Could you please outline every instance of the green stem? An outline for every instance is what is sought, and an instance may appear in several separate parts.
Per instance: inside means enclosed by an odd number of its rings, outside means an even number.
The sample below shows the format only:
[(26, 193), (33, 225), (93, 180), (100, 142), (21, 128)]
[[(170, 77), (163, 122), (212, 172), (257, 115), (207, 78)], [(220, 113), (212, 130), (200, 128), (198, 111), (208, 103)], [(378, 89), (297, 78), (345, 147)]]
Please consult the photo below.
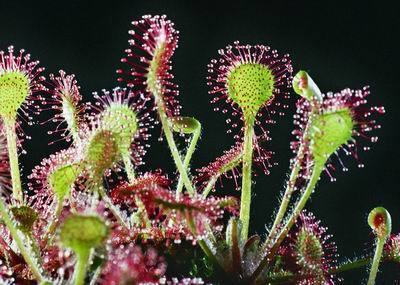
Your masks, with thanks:
[[(226, 274), (226, 272), (223, 267), (218, 260), (217, 256), (215, 255), (205, 240), (198, 240), (197, 243), (200, 247), (209, 261), (211, 261), (214, 266), (215, 272), (213, 273), (217, 276), (221, 276), (227, 277), (229, 280), (230, 278), (229, 274)], [(186, 218), (189, 228), (192, 233), (193, 237), (198, 235), (193, 217), (190, 213), (190, 211), (186, 211)], [(206, 226), (209, 236), (212, 240), (212, 242), (215, 242), (215, 237), (211, 229), (209, 224), (206, 224)], [(233, 284), (230, 279), (228, 282), (221, 282), (224, 284)]]
[(226, 162), (225, 165), (221, 166), (219, 171), (209, 179), (206, 186), (203, 191), (203, 195), (202, 193), (203, 198), (206, 198), (211, 190), (213, 189), (215, 184), (220, 176), (227, 172), (232, 170), (236, 167), (242, 163), (243, 157), (243, 150), (241, 150), (240, 154), (235, 157), (231, 160)]
[(101, 265), (100, 265), (96, 268), (95, 272), (94, 272), (90, 282), (89, 285), (95, 285), (100, 276), (102, 272), (102, 268), (103, 269)]
[(371, 267), (369, 277), (367, 284), (368, 285), (374, 285), (379, 267), (380, 261), (382, 256), (383, 250), (386, 240), (386, 238), (382, 237), (377, 237), (377, 241), (375, 253), (373, 258)]
[(207, 243), (203, 240), (199, 240), (198, 243), (205, 254), (213, 263), (218, 265), (219, 264), (216, 258), (209, 247), (208, 247)]
[(12, 217), (2, 199), (0, 197), (0, 212), (2, 219), (4, 223), (7, 227), (20, 252), (28, 266), (31, 270), (38, 283), (45, 280), (44, 276), (42, 274), (43, 270), (40, 268), (35, 255), (29, 245), (29, 242), (25, 241), (22, 232), (15, 227), (16, 222), (12, 221)]
[[(212, 251), (204, 240), (198, 240), (197, 242), (200, 246), (203, 251), (209, 260), (211, 261), (221, 269), (222, 268), (216, 257), (213, 253)], [(193, 236), (197, 236), (197, 231), (193, 217), (189, 211), (186, 211), (186, 219), (188, 223), (189, 228), (193, 235)]]
[[(201, 125), (199, 125), (199, 127), (193, 132), (192, 136), (191, 141), (187, 150), (186, 153), (183, 164), (184, 168), (187, 173), (189, 165), (193, 154), (196, 148), (197, 143), (201, 133)], [(178, 196), (182, 192), (184, 181), (182, 174), (180, 174), (176, 191), (176, 195)]]
[[(371, 261), (371, 257), (368, 257), (360, 259), (354, 261), (348, 262), (338, 266), (337, 268), (332, 269), (327, 272), (330, 274), (339, 274), (348, 271), (361, 268), (362, 267), (367, 266)], [(286, 275), (282, 275), (274, 277), (274, 276), (267, 278), (266, 283), (267, 284), (291, 284), (295, 281), (297, 281), (308, 278), (313, 277), (312, 275), (295, 275), (290, 273)]]
[(56, 229), (59, 222), (59, 218), (61, 215), (63, 208), (64, 204), (63, 203), (63, 199), (57, 199), (55, 212), (54, 212), (51, 223), (50, 224), (47, 229), (46, 234), (46, 238), (48, 241), (51, 240), (52, 237)]
[(67, 124), (67, 128), (71, 135), (73, 140), (73, 141), (74, 146), (79, 144), (81, 140), (79, 136), (79, 128), (80, 128), (78, 119), (80, 115), (78, 110), (76, 107), (73, 103), (70, 97), (68, 95), (66, 96), (62, 96), (62, 115)]
[(148, 88), (153, 95), (156, 103), (157, 110), (162, 127), (175, 164), (179, 172), (182, 177), (184, 184), (187, 190), (191, 195), (195, 195), (195, 191), (187, 172), (184, 166), (175, 142), (171, 128), (171, 124), (165, 111), (166, 107), (163, 98), (163, 89), (166, 88), (162, 84), (158, 74), (159, 63), (159, 59), (162, 55), (164, 51), (163, 46), (162, 48), (163, 43), (161, 43), (154, 52), (153, 58), (150, 63), (146, 81)]
[(203, 191), (202, 197), (205, 198), (207, 197), (209, 193), (213, 188), (215, 184), (218, 179), (219, 176), (216, 175), (211, 177)]
[(251, 175), (252, 168), (253, 142), (254, 126), (252, 122), (247, 121), (245, 122), (244, 141), (243, 157), (242, 178), (241, 200), (240, 211), (240, 219), (242, 223), (241, 240), (247, 240), (249, 228), (250, 213), (251, 199), (251, 195), (252, 173)]
[(276, 252), (294, 224), (304, 208), (314, 189), (319, 179), (321, 173), (323, 169), (323, 165), (315, 164), (313, 171), (307, 186), (305, 190), (292, 213), (284, 227), (280, 232), (277, 237), (275, 242), (274, 242), (273, 246), (269, 252), (261, 261), (259, 265), (252, 275), (250, 279), (255, 280), (267, 265), (271, 262), (273, 257), (275, 256)]
[[(136, 180), (135, 175), (134, 167), (131, 160), (130, 155), (131, 154), (126, 154), (128, 155), (123, 155), (123, 161), (125, 166), (125, 170), (127, 174), (129, 182), (134, 184), (135, 178)], [(145, 206), (142, 201), (139, 197), (135, 197), (135, 202), (138, 208), (137, 212), (144, 221), (147, 228), (151, 226), (151, 223), (149, 219), (146, 211)], [(132, 214), (135, 215), (136, 213)]]
[(131, 160), (129, 152), (128, 154), (125, 154), (121, 157), (123, 157), (123, 161), (125, 166), (125, 169), (129, 182), (132, 183), (135, 181), (135, 176), (134, 167)]
[(282, 230), (277, 240), (277, 243), (273, 245), (276, 247), (280, 245), (280, 244), (286, 236), (289, 231), (294, 224), (304, 208), (314, 189), (319, 179), (321, 173), (323, 169), (324, 168), (318, 165), (315, 165), (311, 176), (307, 186), (305, 190), (297, 204), (291, 216), (285, 226)]
[(276, 231), (278, 226), (282, 221), (286, 212), (286, 211), (291, 199), (291, 197), (294, 191), (294, 186), (297, 179), (300, 168), (301, 162), (297, 157), (294, 165), (284, 194), (277, 214), (275, 218), (274, 222), (267, 239), (266, 244), (268, 244), (271, 240)]
[(78, 131), (74, 132), (76, 131), (72, 132), (71, 133), (73, 141), (73, 145), (77, 146), (81, 143), (81, 139), (78, 134)]
[(86, 275), (87, 267), (90, 261), (91, 251), (91, 249), (85, 249), (80, 252), (77, 252), (77, 261), (75, 265), (74, 272), (74, 278), (73, 276), (74, 285), (81, 285), (85, 284), (85, 279)]
[(105, 202), (107, 206), (119, 223), (123, 226), (128, 229), (130, 228), (130, 225), (129, 225), (121, 214), (119, 209), (114, 205), (106, 193), (104, 187), (100, 184), (99, 183), (98, 191), (101, 198)]
[(184, 184), (190, 195), (194, 195), (195, 191), (192, 184), (185, 167), (182, 162), (182, 160), (175, 142), (168, 117), (167, 117), (162, 100), (159, 95), (154, 96), (156, 99), (157, 109), (163, 130), (175, 164), (182, 178)]
[[(282, 221), (286, 212), (292, 196), (294, 189), (295, 184), (298, 177), (299, 172), (301, 168), (301, 164), (304, 157), (306, 145), (307, 138), (309, 135), (309, 130), (311, 126), (311, 119), (308, 122), (303, 134), (302, 140), (300, 145), (299, 150), (295, 159), (295, 163), (293, 166), (285, 192), (283, 196), (281, 204), (268, 237), (265, 244), (268, 244), (271, 240), (276, 232), (278, 226)], [(310, 117), (311, 118), (317, 109), (313, 104), (312, 111)]]
[(371, 257), (367, 257), (360, 259), (342, 264), (340, 265), (336, 268), (329, 271), (330, 274), (336, 274), (360, 268), (367, 265), (371, 262)]
[(15, 118), (3, 118), (4, 123), (6, 132), (7, 140), (7, 144), (9, 159), (12, 182), (13, 198), (19, 202), (23, 203), (23, 196), (20, 177), (19, 161), (18, 156), (17, 146), (16, 123)]

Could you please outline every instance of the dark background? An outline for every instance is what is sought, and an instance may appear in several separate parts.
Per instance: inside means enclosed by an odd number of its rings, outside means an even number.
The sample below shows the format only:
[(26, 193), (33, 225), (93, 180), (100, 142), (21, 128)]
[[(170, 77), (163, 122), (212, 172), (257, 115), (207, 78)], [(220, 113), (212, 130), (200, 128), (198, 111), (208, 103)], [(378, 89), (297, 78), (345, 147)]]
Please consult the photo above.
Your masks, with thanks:
[[(0, 49), (6, 49), (11, 43), (18, 49), (24, 47), (47, 68), (46, 74), (62, 69), (76, 74), (86, 101), (91, 99), (91, 92), (105, 88), (110, 89), (116, 86), (116, 68), (127, 44), (130, 22), (144, 14), (167, 14), (181, 34), (179, 47), (173, 59), (174, 73), (180, 88), (184, 115), (192, 115), (202, 122), (204, 129), (203, 135), (193, 161), (193, 167), (200, 167), (219, 155), (233, 143), (233, 138), (225, 132), (227, 127), (221, 114), (213, 112), (206, 86), (207, 65), (212, 57), (216, 56), (217, 50), (236, 40), (246, 43), (270, 45), (282, 53), (291, 53), (295, 72), (301, 68), (307, 70), (319, 85), (322, 91), (337, 91), (346, 87), (359, 88), (365, 85), (371, 85), (370, 104), (385, 105), (387, 112), (381, 119), (382, 129), (376, 133), (380, 140), (369, 153), (363, 153), (360, 159), (365, 165), (364, 169), (357, 168), (358, 162), (344, 159), (350, 171), (346, 173), (339, 170), (335, 174), (338, 182), (331, 183), (326, 174), (308, 206), (327, 227), (337, 243), (342, 260), (372, 252), (372, 238), (366, 220), (367, 215), (372, 208), (379, 205), (385, 206), (392, 214), (394, 232), (400, 232), (399, 145), (399, 61), (399, 28), (398, 11), (395, 2), (371, 1), (340, 3), (336, 1), (260, 1), (193, 3), (189, 1), (71, 1), (1, 1), (0, 17)], [(292, 94), (291, 111), (271, 128), (272, 141), (267, 147), (276, 152), (275, 159), (280, 165), (272, 169), (272, 175), (265, 177), (261, 176), (256, 179), (255, 196), (252, 213), (252, 229), (262, 234), (277, 206), (278, 194), (284, 187), (289, 161), (292, 155), (288, 145), (291, 138), (293, 107), (296, 95)], [(25, 144), (28, 154), (22, 157), (25, 175), (29, 174), (32, 167), (51, 151), (58, 149), (61, 145), (48, 147), (46, 143), (51, 140), (43, 126), (26, 131), (34, 138)], [(163, 168), (172, 174), (173, 169), (166, 151), (166, 146), (155, 143), (149, 150), (144, 170)], [(384, 267), (378, 284), (393, 284), (398, 268), (389, 265)], [(362, 269), (347, 275), (344, 284), (361, 284), (367, 276), (366, 270)], [(229, 181), (224, 188), (227, 194), (230, 186)], [(158, 137), (159, 129), (154, 132), (154, 137)]]

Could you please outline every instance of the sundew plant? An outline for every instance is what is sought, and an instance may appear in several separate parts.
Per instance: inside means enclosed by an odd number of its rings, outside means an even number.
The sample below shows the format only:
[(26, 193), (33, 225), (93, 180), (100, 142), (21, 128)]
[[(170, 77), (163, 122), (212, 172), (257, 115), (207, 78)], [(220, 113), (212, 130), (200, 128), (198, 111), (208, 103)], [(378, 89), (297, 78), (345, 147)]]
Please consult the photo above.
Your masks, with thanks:
[[(0, 276), (0, 284), (297, 284), (341, 284), (343, 272), (365, 267), (366, 277), (358, 283), (373, 285), (379, 272), (379, 265), (384, 262), (400, 263), (400, 234), (392, 234), (390, 213), (378, 204), (369, 214), (365, 226), (371, 229), (375, 250), (352, 259), (338, 256), (336, 245), (324, 224), (306, 208), (310, 198), (329, 177), (333, 180), (335, 169), (348, 170), (340, 158), (345, 155), (354, 157), (359, 167), (363, 167), (364, 154), (377, 139), (380, 117), (384, 112), (384, 107), (368, 105), (369, 87), (323, 93), (307, 72), (293, 70), (291, 57), (265, 45), (252, 45), (235, 42), (218, 51), (207, 65), (209, 94), (203, 100), (210, 100), (213, 109), (228, 115), (228, 132), (232, 137), (232, 146), (209, 164), (197, 169), (191, 168), (191, 160), (202, 132), (201, 122), (190, 116), (186, 116), (179, 102), (179, 90), (172, 71), (172, 58), (178, 45), (179, 33), (165, 16), (145, 16), (132, 22), (128, 44), (117, 72), (116, 88), (93, 93), (92, 102), (83, 102), (76, 76), (63, 71), (45, 76), (45, 70), (23, 50), (17, 51), (11, 46), (0, 52)], [(293, 153), (284, 189), (274, 189), (280, 202), (275, 209), (269, 209), (273, 219), (264, 221), (267, 229), (263, 235), (254, 235), (250, 223), (252, 194), (262, 190), (255, 186), (255, 173), (268, 175), (280, 156), (268, 147), (268, 142), (273, 135), (270, 126), (288, 118), (283, 116), (289, 106), (288, 97), (297, 99), (291, 146)], [(56, 143), (62, 139), (69, 146), (52, 154), (31, 170), (28, 177), (21, 179), (19, 157), (29, 140), (29, 126), (40, 121)], [(154, 158), (146, 156), (151, 134), (163, 139), (177, 172), (169, 173), (162, 169), (146, 169), (145, 162)], [(231, 188), (231, 196), (223, 197), (218, 191), (225, 179), (234, 179), (238, 192)], [(43, 122), (39, 113), (46, 113), (50, 120)]]

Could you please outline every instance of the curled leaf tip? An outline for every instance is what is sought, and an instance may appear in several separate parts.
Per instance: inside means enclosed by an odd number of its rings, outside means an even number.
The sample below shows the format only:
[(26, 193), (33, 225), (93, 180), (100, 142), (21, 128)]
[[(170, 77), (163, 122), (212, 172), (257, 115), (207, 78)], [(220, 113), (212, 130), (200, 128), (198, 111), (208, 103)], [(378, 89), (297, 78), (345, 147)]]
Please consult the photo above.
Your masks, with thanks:
[(391, 216), (390, 214), (385, 208), (381, 207), (375, 207), (369, 214), (368, 219), (368, 223), (371, 228), (379, 238), (387, 239), (391, 233), (392, 224), (391, 221)]
[(314, 100), (321, 101), (322, 101), (322, 97), (321, 92), (317, 85), (316, 84), (306, 71), (302, 70), (300, 70), (295, 76), (293, 79), (292, 84), (294, 91), (299, 95), (310, 101)]

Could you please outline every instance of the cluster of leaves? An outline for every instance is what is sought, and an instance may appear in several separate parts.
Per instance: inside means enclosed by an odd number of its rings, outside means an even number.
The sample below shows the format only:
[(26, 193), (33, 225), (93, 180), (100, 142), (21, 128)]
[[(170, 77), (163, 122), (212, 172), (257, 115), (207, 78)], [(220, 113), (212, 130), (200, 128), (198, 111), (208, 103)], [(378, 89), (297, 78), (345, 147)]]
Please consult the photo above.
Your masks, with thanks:
[[(335, 243), (314, 215), (303, 210), (323, 171), (330, 173), (340, 150), (356, 157), (362, 139), (372, 142), (378, 140), (368, 134), (379, 127), (374, 116), (384, 112), (383, 107), (367, 107), (368, 86), (358, 90), (345, 89), (337, 93), (322, 94), (307, 72), (301, 71), (294, 77), (289, 55), (281, 55), (267, 46), (240, 45), (239, 41), (219, 51), (219, 59), (211, 59), (207, 80), (215, 109), (231, 115), (227, 120), (235, 139), (230, 149), (214, 161), (190, 174), (190, 161), (201, 133), (201, 123), (194, 118), (182, 116), (178, 96), (179, 92), (171, 70), (171, 58), (178, 44), (179, 33), (165, 16), (143, 16), (140, 20), (132, 22), (131, 38), (121, 62), (126, 67), (117, 70), (119, 87), (93, 95), (94, 102), (83, 103), (79, 87), (74, 75), (60, 71), (58, 75), (42, 76), (44, 70), (22, 50), (17, 54), (11, 46), (7, 52), (0, 51), (0, 181), (2, 189), (0, 203), (0, 281), (6, 284), (236, 284), (335, 284), (340, 281), (339, 272), (372, 263), (368, 284), (374, 284), (380, 260), (400, 261), (400, 236), (391, 235), (390, 215), (383, 207), (372, 210), (368, 221), (376, 236), (376, 251), (374, 256), (351, 262), (339, 264)], [(289, 180), (274, 222), (265, 237), (249, 236), (253, 164), (259, 166), (268, 174), (272, 165), (272, 151), (266, 150), (264, 145), (270, 138), (268, 126), (283, 114), (292, 88), (299, 96), (295, 118), (295, 141), (291, 143), (295, 156), (291, 163)], [(46, 158), (31, 171), (28, 185), (21, 185), (18, 157), (27, 137), (22, 129), (25, 122), (33, 123), (33, 115), (43, 112), (53, 112), (51, 121), (57, 127), (49, 133), (67, 141), (69, 146)], [(160, 125), (177, 169), (177, 177), (170, 177), (161, 170), (141, 172), (151, 129)], [(242, 197), (221, 197), (210, 193), (224, 177), (234, 178)], [(175, 141), (177, 136), (184, 137), (188, 147), (180, 151)]]

